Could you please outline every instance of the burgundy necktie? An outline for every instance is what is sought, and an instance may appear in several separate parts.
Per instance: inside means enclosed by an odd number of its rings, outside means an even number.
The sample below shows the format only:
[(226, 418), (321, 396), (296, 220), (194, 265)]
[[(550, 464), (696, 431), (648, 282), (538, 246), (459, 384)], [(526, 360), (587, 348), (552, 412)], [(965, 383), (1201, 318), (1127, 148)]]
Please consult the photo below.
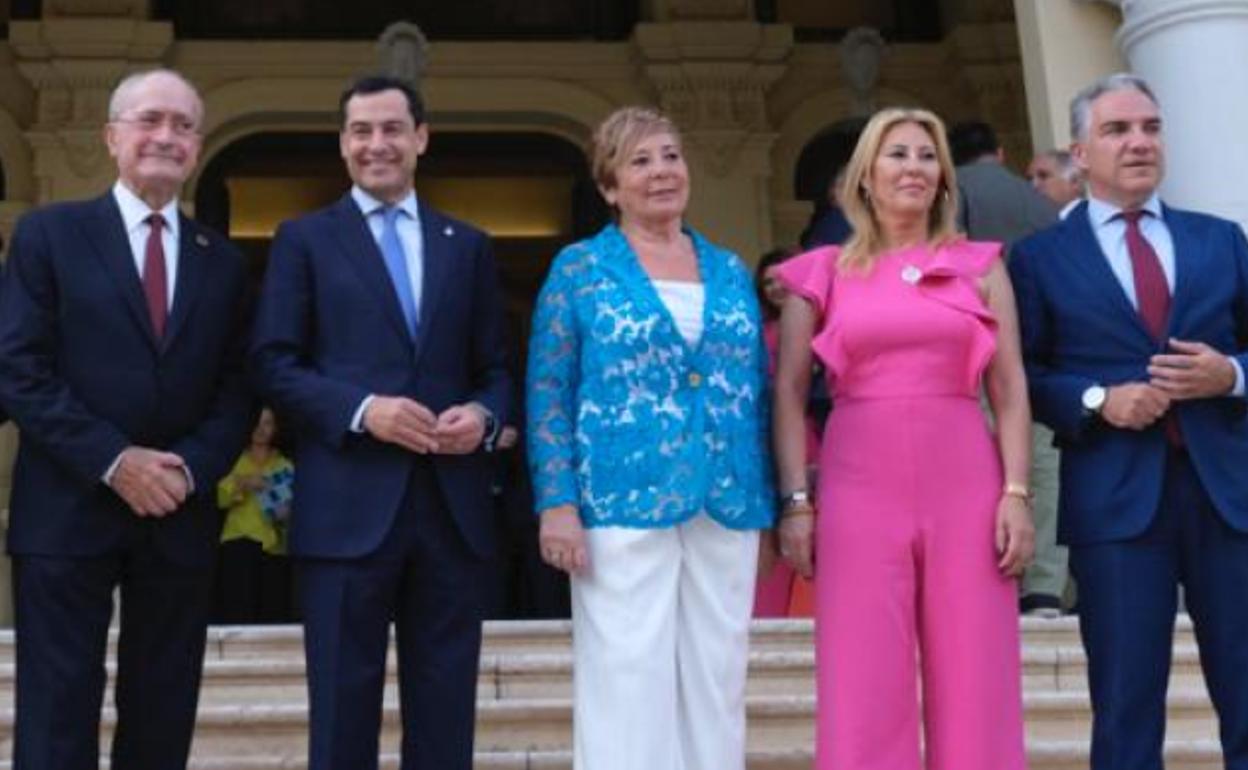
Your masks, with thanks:
[(150, 227), (145, 250), (143, 277), (143, 287), (155, 336), (158, 340), (163, 337), (167, 316), (167, 275), (161, 230), (164, 224), (164, 218), (158, 213), (153, 213), (147, 219)]
[(1166, 278), (1156, 251), (1141, 233), (1139, 222), (1144, 211), (1124, 211), (1121, 215), (1126, 225), (1126, 242), (1132, 268), (1138, 311), (1150, 333), (1159, 341), (1164, 341), (1165, 331), (1169, 315), (1171, 298)]
[[(1139, 222), (1145, 211), (1124, 211), (1121, 215), (1126, 225), (1126, 241), (1132, 268), (1138, 311), (1150, 333), (1160, 342), (1164, 343), (1171, 302), (1171, 294), (1157, 253), (1141, 232)], [(1177, 416), (1172, 408), (1165, 413), (1164, 428), (1167, 440), (1178, 448), (1184, 444)]]

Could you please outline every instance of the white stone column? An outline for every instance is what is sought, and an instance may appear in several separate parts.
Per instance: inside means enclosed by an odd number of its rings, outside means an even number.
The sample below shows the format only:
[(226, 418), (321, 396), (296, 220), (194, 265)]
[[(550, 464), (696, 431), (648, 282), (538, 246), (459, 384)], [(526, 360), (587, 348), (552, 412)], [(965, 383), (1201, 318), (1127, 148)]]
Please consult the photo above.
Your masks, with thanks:
[(1014, 0), (1033, 148), (1037, 152), (1067, 147), (1069, 143), (1069, 103), (1077, 91), (1102, 76), (1127, 68), (1113, 41), (1121, 19), (1119, 12), (1106, 3), (1083, 0)]
[(1248, 190), (1242, 182), (1248, 175), (1248, 0), (1121, 0), (1124, 22), (1116, 37), (1134, 72), (1148, 80), (1162, 105), (1169, 167), (1161, 193), (1175, 205), (1217, 214), (1235, 220), (1248, 229)]

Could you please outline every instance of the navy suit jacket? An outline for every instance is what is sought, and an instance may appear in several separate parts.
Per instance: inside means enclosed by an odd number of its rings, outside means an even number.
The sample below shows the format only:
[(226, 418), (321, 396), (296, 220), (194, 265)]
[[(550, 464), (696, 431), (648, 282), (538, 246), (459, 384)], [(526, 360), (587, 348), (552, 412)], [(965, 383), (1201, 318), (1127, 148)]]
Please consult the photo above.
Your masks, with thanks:
[[(1064, 544), (1079, 545), (1126, 539), (1141, 533), (1151, 521), (1159, 505), (1167, 448), (1161, 423), (1143, 431), (1121, 430), (1085, 416), (1080, 397), (1087, 387), (1148, 380), (1148, 361), (1164, 344), (1152, 338), (1112, 272), (1089, 222), (1086, 203), (1080, 205), (1063, 221), (1016, 244), (1010, 265), (1018, 306), (1033, 411), (1040, 421), (1052, 427), (1062, 448), (1059, 537)], [(1174, 240), (1176, 277), (1167, 337), (1203, 342), (1234, 358), (1248, 372), (1248, 242), (1237, 224), (1211, 216), (1163, 207), (1163, 216)], [(1243, 397), (1230, 396), (1178, 402), (1174, 406), (1193, 465), (1220, 515), (1236, 530), (1248, 532), (1248, 410)]]
[[(195, 565), (213, 560), (222, 520), (215, 504), (216, 481), (228, 471), (246, 441), (254, 415), (243, 369), (248, 326), (246, 272), (241, 254), (221, 236), (181, 216), (177, 284), (164, 338), (156, 340), (119, 208), (111, 192), (95, 200), (49, 205), (26, 214), (17, 225), (0, 294), (0, 402), (19, 428), (21, 441), (14, 470), (8, 545), (10, 553), (61, 556), (96, 556), (122, 545), (136, 527), (150, 527), (167, 557)], [(182, 509), (162, 519), (139, 518), (100, 479), (119, 453), (130, 444), (172, 451), (185, 459), (197, 487)]]
[[(332, 206), (283, 224), (275, 235), (257, 319), (253, 361), (261, 392), (297, 430), (295, 498), (289, 545), (294, 555), (329, 558), (353, 558), (369, 554), (381, 544), (399, 510), (417, 455), (349, 429), (358, 406), (367, 395), (408, 396), (437, 413), (453, 405), (476, 400), (504, 420), (510, 387), (501, 335), (502, 308), (494, 259), (487, 235), (420, 204), (419, 212), (424, 244), (423, 283), (418, 337), (408, 334), (397, 295), (366, 220), (349, 194)], [(437, 490), (471, 549), (482, 557), (493, 552), (495, 539), (490, 491), (492, 460), (480, 450), (466, 456), (433, 455)]]

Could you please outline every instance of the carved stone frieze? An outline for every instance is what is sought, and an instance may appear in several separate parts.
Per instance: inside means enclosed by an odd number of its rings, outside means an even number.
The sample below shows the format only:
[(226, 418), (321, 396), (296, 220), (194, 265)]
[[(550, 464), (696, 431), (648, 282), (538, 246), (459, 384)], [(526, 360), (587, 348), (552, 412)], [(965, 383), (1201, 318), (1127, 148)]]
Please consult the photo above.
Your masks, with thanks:
[(876, 28), (858, 27), (846, 34), (839, 47), (839, 51), (844, 81), (851, 97), (851, 109), (854, 115), (867, 116), (875, 110), (875, 94), (880, 78), (881, 67), (887, 50), (883, 36)]
[(392, 24), (385, 29), (379, 37), (377, 46), (380, 63), (383, 71), (410, 84), (417, 89), (428, 65), (429, 53), (429, 42), (420, 27), (410, 22), (400, 21)]
[(722, 23), (698, 24), (640, 25), (635, 40), (646, 75), (656, 91), (661, 108), (673, 117), (710, 172), (721, 176), (736, 166), (741, 153), (752, 136), (770, 131), (766, 108), (766, 91), (783, 73), (784, 61), (792, 47), (791, 29), (752, 24)]

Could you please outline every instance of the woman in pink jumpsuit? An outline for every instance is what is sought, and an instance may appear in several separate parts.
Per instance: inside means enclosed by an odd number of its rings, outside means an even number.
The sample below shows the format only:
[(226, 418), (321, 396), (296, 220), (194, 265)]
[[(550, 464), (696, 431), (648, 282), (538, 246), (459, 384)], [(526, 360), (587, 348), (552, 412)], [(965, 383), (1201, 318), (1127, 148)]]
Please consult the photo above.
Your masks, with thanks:
[[(1030, 422), (1013, 299), (997, 244), (962, 241), (953, 226), (956, 184), (941, 123), (928, 111), (892, 109), (879, 113), (869, 122), (850, 161), (843, 196), (856, 236), (843, 248), (816, 249), (785, 264), (781, 273), (794, 295), (783, 314), (775, 418), (778, 483), (786, 496), (780, 535), (782, 551), (801, 575), (815, 573), (818, 698), (816, 765), (819, 770), (920, 770), (972, 770), (1021, 770), (1025, 768), (1015, 579), (1031, 558), (1033, 534), (1028, 507)], [(812, 350), (825, 364), (835, 405), (824, 432), (817, 506), (806, 503), (802, 414)], [(994, 434), (978, 404), (981, 383), (986, 388), (997, 423)]]

